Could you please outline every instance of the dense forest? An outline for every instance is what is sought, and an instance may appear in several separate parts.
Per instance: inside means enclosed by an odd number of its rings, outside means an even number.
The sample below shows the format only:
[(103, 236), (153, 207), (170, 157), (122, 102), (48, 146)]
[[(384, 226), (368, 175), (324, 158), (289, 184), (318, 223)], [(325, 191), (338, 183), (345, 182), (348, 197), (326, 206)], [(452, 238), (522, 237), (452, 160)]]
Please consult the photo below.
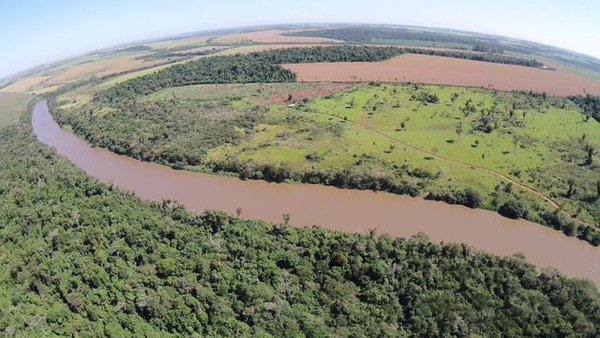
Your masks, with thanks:
[(284, 63), (333, 62), (382, 61), (403, 53), (401, 49), (392, 47), (344, 46), (277, 49), (264, 52), (257, 52), (246, 55), (218, 56), (204, 58), (172, 66), (154, 73), (129, 80), (96, 94), (95, 100), (104, 103), (111, 103), (133, 98), (140, 95), (146, 95), (164, 88), (198, 84), (237, 83), (262, 83), (293, 82), (296, 78), (294, 73), (278, 65)]
[(142, 101), (136, 102), (123, 101), (116, 109), (100, 117), (83, 113), (89, 110), (99, 110), (102, 106), (97, 104), (85, 106), (82, 111), (75, 113), (57, 108), (54, 100), (49, 101), (56, 120), (61, 124), (71, 125), (75, 131), (91, 143), (111, 150), (116, 153), (130, 156), (141, 160), (179, 167), (201, 164), (207, 151), (222, 144), (237, 144), (253, 135), (240, 133), (239, 130), (252, 130), (259, 123), (264, 122), (267, 116), (266, 107), (255, 106), (239, 109), (232, 108), (230, 100), (201, 102), (172, 98), (165, 100), (146, 102)]
[(431, 244), (423, 235), (410, 240), (386, 236), (349, 234), (326, 230), (318, 227), (305, 228), (243, 220), (217, 212), (199, 214), (187, 211), (173, 200), (151, 203), (90, 178), (52, 150), (34, 140), (27, 117), (21, 124), (0, 130), (0, 260), (4, 268), (0, 274), (0, 328), (5, 335), (34, 336), (263, 336), (305, 336), (318, 337), (341, 336), (391, 336), (450, 337), (494, 336), (533, 337), (597, 337), (600, 333), (600, 294), (590, 283), (566, 278), (548, 269), (541, 273), (518, 257), (501, 258), (477, 252), (463, 244)]

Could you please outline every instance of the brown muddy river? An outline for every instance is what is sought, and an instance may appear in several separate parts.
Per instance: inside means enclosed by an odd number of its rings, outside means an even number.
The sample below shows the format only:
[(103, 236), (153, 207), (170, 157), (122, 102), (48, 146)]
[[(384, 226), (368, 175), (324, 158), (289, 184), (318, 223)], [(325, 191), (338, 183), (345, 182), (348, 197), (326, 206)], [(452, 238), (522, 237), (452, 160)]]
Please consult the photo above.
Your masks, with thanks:
[(304, 226), (318, 225), (336, 230), (364, 233), (375, 227), (378, 233), (407, 237), (423, 231), (435, 242), (462, 242), (487, 252), (504, 256), (522, 252), (528, 261), (540, 267), (551, 266), (572, 277), (588, 278), (600, 286), (600, 249), (577, 239), (568, 237), (550, 228), (522, 220), (510, 220), (490, 211), (478, 210), (405, 196), (367, 191), (347, 190), (324, 186), (303, 184), (279, 184), (260, 181), (245, 181), (234, 178), (174, 170), (165, 166), (140, 161), (94, 147), (56, 124), (49, 113), (46, 101), (35, 104), (32, 122), (33, 130), (39, 141), (56, 148), (57, 152), (65, 156), (90, 175), (106, 182), (112, 182), (121, 188), (134, 191), (141, 198), (159, 201), (164, 197), (170, 197), (178, 200), (189, 208), (199, 211), (209, 209), (234, 213), (238, 207), (242, 209), (242, 218), (282, 222), (282, 213), (290, 213), (292, 224)]

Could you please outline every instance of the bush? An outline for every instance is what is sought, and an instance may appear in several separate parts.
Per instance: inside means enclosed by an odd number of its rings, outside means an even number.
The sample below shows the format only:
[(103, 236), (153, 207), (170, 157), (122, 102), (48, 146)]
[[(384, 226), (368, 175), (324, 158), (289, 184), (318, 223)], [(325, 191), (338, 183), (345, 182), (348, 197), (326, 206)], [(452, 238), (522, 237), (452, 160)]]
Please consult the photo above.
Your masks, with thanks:
[(480, 194), (476, 191), (468, 187), (463, 190), (449, 190), (437, 192), (432, 192), (427, 195), (425, 199), (431, 200), (444, 201), (451, 204), (455, 204), (464, 205), (470, 208), (478, 208), (482, 202), (482, 198)]
[(527, 209), (526, 209), (518, 202), (514, 200), (510, 199), (503, 204), (497, 211), (503, 216), (514, 219), (522, 218), (526, 218), (528, 213)]

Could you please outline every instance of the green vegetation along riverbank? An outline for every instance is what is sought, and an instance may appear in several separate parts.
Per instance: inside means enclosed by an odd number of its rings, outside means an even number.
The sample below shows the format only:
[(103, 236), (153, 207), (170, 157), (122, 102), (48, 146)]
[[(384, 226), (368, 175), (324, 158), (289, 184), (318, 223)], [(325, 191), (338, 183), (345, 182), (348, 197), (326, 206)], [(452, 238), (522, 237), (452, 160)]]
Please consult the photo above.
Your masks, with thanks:
[[(68, 126), (94, 144), (140, 159), (192, 170), (235, 173), (241, 177), (281, 182), (288, 180), (350, 188), (380, 190), (416, 196), (426, 193), (431, 198), (458, 204), (495, 210), (508, 217), (523, 218), (551, 226), (570, 236), (578, 236), (595, 245), (600, 244), (598, 194), (598, 161), (596, 151), (600, 145), (600, 136), (592, 101), (553, 97), (542, 94), (498, 91), (457, 87), (408, 84), (373, 84), (355, 85), (341, 92), (320, 94), (320, 89), (333, 84), (254, 84), (235, 87), (191, 86), (163, 89), (135, 99), (105, 105), (91, 99), (93, 94), (83, 92), (59, 97), (52, 110), (58, 122)], [(592, 108), (580, 107), (583, 101)], [(349, 87), (340, 85), (337, 91)]]
[(26, 114), (21, 123), (0, 130), (0, 263), (5, 267), (0, 274), (0, 328), (4, 333), (28, 336), (70, 335), (93, 336), (302, 336), (323, 337), (335, 335), (346, 336), (571, 336), (596, 337), (600, 331), (600, 294), (590, 283), (569, 279), (550, 271), (539, 274), (534, 268), (517, 257), (500, 258), (476, 252), (463, 245), (430, 243), (422, 237), (408, 240), (386, 236), (346, 234), (318, 228), (298, 228), (286, 225), (243, 220), (215, 212), (200, 214), (190, 213), (173, 201), (150, 203), (90, 178), (52, 150), (34, 141)]

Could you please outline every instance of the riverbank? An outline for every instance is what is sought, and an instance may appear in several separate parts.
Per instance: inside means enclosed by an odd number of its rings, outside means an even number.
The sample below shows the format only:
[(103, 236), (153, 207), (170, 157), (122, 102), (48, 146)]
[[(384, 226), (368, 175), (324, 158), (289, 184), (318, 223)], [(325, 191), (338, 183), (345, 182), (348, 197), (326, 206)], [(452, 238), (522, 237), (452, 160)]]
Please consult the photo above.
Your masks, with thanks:
[(303, 226), (320, 225), (336, 230), (365, 233), (374, 228), (380, 233), (386, 233), (396, 237), (408, 237), (423, 231), (435, 242), (458, 242), (467, 244), (484, 251), (503, 256), (522, 253), (528, 261), (540, 267), (552, 266), (569, 276), (591, 279), (600, 285), (600, 249), (575, 238), (565, 236), (560, 232), (528, 221), (507, 219), (491, 211), (469, 209), (465, 207), (403, 196), (367, 191), (346, 190), (323, 186), (303, 184), (278, 184), (259, 181), (243, 181), (236, 178), (209, 175), (176, 170), (158, 164), (143, 162), (93, 147), (73, 134), (59, 127), (52, 118), (44, 101), (34, 107), (32, 122), (34, 132), (40, 141), (53, 147), (90, 175), (103, 181), (134, 192), (142, 198), (159, 201), (165, 197), (174, 198), (190, 209), (197, 210), (217, 210), (234, 213), (239, 209), (243, 218), (281, 222), (283, 212), (290, 215), (292, 224)]

